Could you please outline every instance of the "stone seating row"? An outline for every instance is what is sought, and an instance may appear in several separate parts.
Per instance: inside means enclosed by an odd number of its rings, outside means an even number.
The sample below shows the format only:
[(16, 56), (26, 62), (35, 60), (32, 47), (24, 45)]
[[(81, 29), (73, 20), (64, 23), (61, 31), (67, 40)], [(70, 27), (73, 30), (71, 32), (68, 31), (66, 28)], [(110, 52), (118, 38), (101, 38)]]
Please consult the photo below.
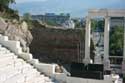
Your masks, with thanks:
[(33, 67), (33, 66), (26, 62), (22, 59), (20, 58), (15, 54), (6, 48), (4, 46), (3, 48), (1, 44), (0, 47), (0, 83), (54, 83), (53, 80), (43, 74), (39, 74), (41, 73), (37, 71), (38, 70)]

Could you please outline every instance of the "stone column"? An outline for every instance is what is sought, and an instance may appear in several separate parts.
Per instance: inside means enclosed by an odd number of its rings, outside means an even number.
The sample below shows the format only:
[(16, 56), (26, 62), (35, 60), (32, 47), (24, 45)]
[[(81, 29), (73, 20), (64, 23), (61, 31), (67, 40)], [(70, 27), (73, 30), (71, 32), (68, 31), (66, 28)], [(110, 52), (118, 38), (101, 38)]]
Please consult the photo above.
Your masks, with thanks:
[(87, 16), (86, 19), (86, 29), (85, 34), (86, 32), (85, 37), (85, 56), (83, 62), (86, 64), (90, 63), (90, 46), (91, 32), (91, 21), (89, 16)]
[(123, 26), (124, 30), (124, 42), (123, 55), (123, 63), (125, 63), (124, 60), (125, 62), (125, 16), (124, 19), (123, 24), (124, 22)]
[(106, 16), (105, 19), (104, 33), (104, 70), (110, 69), (110, 65), (109, 54), (109, 38), (110, 24), (110, 17)]
[(123, 55), (122, 68), (122, 73), (125, 74), (125, 17), (124, 18), (123, 24), (124, 23), (123, 25), (124, 29), (124, 46), (123, 51)]

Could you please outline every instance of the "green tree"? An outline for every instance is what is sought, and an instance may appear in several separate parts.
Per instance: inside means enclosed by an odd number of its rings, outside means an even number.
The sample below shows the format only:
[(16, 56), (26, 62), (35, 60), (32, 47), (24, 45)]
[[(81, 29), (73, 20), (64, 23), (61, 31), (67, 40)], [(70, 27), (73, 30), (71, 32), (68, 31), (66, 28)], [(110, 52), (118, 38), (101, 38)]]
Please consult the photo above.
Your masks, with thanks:
[(0, 0), (0, 5), (3, 6), (9, 6), (9, 4), (15, 3), (15, 0)]
[(84, 27), (82, 21), (81, 21), (78, 19), (72, 19), (75, 24), (75, 28), (83, 28)]
[(3, 11), (9, 8), (9, 4), (15, 3), (15, 0), (0, 0), (0, 11)]
[(23, 19), (28, 22), (31, 20), (32, 20), (32, 18), (30, 14), (31, 13), (26, 13), (23, 15)]
[(0, 0), (0, 11), (1, 15), (0, 16), (2, 16), (4, 18), (12, 18), (19, 19), (18, 11), (16, 10), (14, 10), (10, 8), (9, 7), (10, 4), (15, 3), (15, 0)]
[(94, 19), (93, 20), (92, 18), (91, 23), (92, 30), (96, 30), (98, 23), (98, 21)]
[(48, 25), (55, 26), (59, 24), (55, 21), (51, 20), (48, 20), (44, 22)]
[(104, 20), (101, 20), (97, 21), (96, 19), (92, 19), (91, 24), (92, 30), (96, 30), (97, 28), (103, 31), (104, 31)]
[(124, 34), (124, 28), (121, 26), (116, 26), (114, 27), (113, 27), (110, 33), (110, 54), (113, 55), (122, 56), (123, 52), (123, 40), (124, 36), (123, 38)]
[(100, 20), (99, 22), (98, 20), (98, 26), (100, 29), (100, 30), (104, 31), (104, 20)]
[(23, 20), (27, 22), (30, 30), (31, 28), (32, 30), (32, 18), (30, 13), (25, 13), (23, 16)]

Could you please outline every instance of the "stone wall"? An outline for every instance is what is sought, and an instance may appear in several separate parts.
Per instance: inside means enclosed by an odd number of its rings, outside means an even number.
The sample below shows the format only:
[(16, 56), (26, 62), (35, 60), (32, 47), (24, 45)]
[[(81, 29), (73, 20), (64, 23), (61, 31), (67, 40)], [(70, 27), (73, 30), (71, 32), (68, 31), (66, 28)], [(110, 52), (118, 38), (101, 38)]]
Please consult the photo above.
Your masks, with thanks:
[[(80, 57), (84, 58), (82, 57), (84, 54), (84, 31), (83, 29), (79, 30), (81, 29), (65, 29), (45, 28), (44, 26), (40, 26), (40, 28), (37, 24), (35, 27), (35, 28), (32, 29), (31, 32), (33, 36), (33, 40), (30, 46), (30, 50), (34, 55), (35, 58), (39, 58), (41, 60), (39, 61), (46, 62), (71, 62), (73, 61), (78, 62), (79, 58)], [(80, 47), (81, 44), (81, 48)], [(81, 53), (80, 52), (81, 49)]]

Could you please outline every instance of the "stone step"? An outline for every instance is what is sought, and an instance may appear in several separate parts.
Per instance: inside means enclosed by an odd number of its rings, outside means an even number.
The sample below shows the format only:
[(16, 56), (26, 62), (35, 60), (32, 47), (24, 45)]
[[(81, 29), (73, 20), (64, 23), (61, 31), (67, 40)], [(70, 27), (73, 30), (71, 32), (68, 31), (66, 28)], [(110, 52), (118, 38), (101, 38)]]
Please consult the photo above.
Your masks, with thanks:
[(44, 76), (45, 75), (42, 75), (38, 76), (38, 77), (27, 80), (26, 83), (45, 83)]
[(15, 57), (8, 57), (0, 59), (0, 66), (3, 66), (4, 62), (6, 66), (6, 64), (11, 64), (9, 63), (14, 62), (13, 60), (17, 58)]
[(7, 61), (3, 63), (0, 63), (0, 68), (3, 68), (9, 65), (14, 65), (14, 60), (9, 60), (7, 63)]
[[(39, 79), (38, 83), (46, 83), (45, 76), (43, 75), (39, 75), (41, 76), (37, 79)], [(42, 79), (41, 80), (41, 78), (42, 78)]]
[(18, 57), (16, 56), (12, 53), (8, 53), (10, 54), (6, 54), (0, 55), (0, 60), (2, 60), (4, 58), (9, 58), (7, 57), (16, 58)]
[(45, 77), (42, 73), (42, 75), (39, 74), (41, 73), (36, 70), (38, 69), (36, 69), (31, 65), (24, 61), (23, 59), (19, 59), (18, 56), (17, 56), (13, 53), (12, 52), (5, 48), (0, 45), (0, 83), (53, 83), (51, 79), (49, 77)]
[(3, 54), (12, 53), (8, 50), (2, 50), (4, 51), (0, 51), (0, 55)]
[(9, 52), (9, 50), (3, 47), (0, 47), (0, 52), (5, 52), (5, 53)]
[(13, 56), (17, 56), (13, 53), (7, 53), (5, 54), (0, 54), (0, 57), (4, 57)]
[(4, 81), (3, 83), (25, 83), (25, 78), (23, 74), (18, 74), (16, 75), (15, 75)]
[(11, 51), (3, 46), (0, 46), (0, 51)]
[(0, 68), (0, 77), (5, 78), (3, 80), (11, 77), (17, 74), (21, 73), (21, 69), (19, 70), (17, 70), (14, 66), (10, 65), (7, 66), (3, 68)]
[(20, 72), (24, 73), (33, 68), (34, 67), (27, 65), (29, 64), (21, 64), (23, 63), (16, 65), (15, 68), (16, 69), (19, 71), (22, 71)]
[(14, 66), (10, 65), (8, 65), (6, 66), (2, 67), (4, 68), (0, 68), (0, 71), (8, 70), (10, 68), (14, 68)]
[[(7, 70), (11, 68), (15, 68), (16, 70), (20, 70), (27, 64), (25, 64), (22, 62), (20, 62), (20, 59), (16, 59), (18, 60), (13, 60), (14, 63), (12, 64), (5, 65), (0, 67), (0, 71)], [(10, 62), (11, 62), (11, 61), (10, 60)], [(8, 63), (9, 63), (9, 62), (8, 61)]]
[[(12, 52), (12, 54), (2, 55), (0, 55), (0, 61), (7, 60), (10, 59), (8, 60), (13, 60), (17, 59), (17, 55), (16, 57)], [(4, 62), (5, 62), (6, 61), (4, 61)]]
[(10, 68), (11, 69), (1, 72), (0, 73), (0, 78), (1, 78), (0, 82), (3, 81), (4, 81), (13, 76), (20, 73), (21, 72), (19, 72), (13, 68), (12, 69)]
[(0, 51), (7, 50), (6, 48), (2, 47), (0, 47)]
[[(26, 73), (21, 73), (13, 76), (6, 80), (5, 83), (9, 83), (9, 79), (10, 81), (10, 83), (24, 83), (29, 79), (33, 79), (39, 76), (39, 74), (35, 69), (31, 69), (31, 70), (24, 72)], [(21, 78), (21, 79), (20, 80), (20, 78)]]
[(30, 80), (25, 83), (45, 83), (44, 78), (34, 78)]
[(53, 82), (44, 82), (47, 83), (55, 83)]
[(34, 69), (32, 69), (22, 74), (25, 76), (26, 80), (27, 81), (31, 79), (33, 79), (40, 76), (40, 73)]
[[(21, 74), (25, 80), (30, 77), (35, 78), (33, 77), (37, 76), (38, 71), (37, 73), (37, 71), (33, 71), (33, 69), (25, 71), (25, 73), (20, 72), (22, 71), (16, 70), (18, 72), (14, 74), (12, 72), (13, 75), (9, 78), (9, 79), (13, 77), (14, 75), (17, 76), (15, 74)], [(20, 81), (20, 82), (24, 83), (21, 81)], [(15, 68), (14, 67), (14, 69), (15, 69)], [(32, 71), (31, 72), (31, 70), (32, 70)], [(14, 83), (15, 83), (15, 82), (14, 81)]]
[(47, 82), (52, 82), (52, 80), (48, 77), (44, 77), (46, 83)]
[[(16, 68), (10, 67), (9, 67), (7, 71), (7, 69), (0, 72), (0, 75), (2, 79), (0, 82), (3, 81), (4, 81), (9, 78), (13, 77), (14, 75), (19, 74), (19, 73), (23, 75), (26, 81), (26, 76), (27, 78), (27, 79), (32, 78), (33, 78), (38, 75), (40, 75), (35, 69), (31, 69), (24, 72), (26, 73), (21, 73), (21, 71), (14, 69)], [(34, 70), (36, 71), (33, 71)]]
[(16, 67), (14, 68), (20, 68), (21, 67), (22, 69), (22, 65), (23, 66), (27, 63), (21, 59), (16, 59), (14, 62), (16, 63), (12, 64)]
[[(17, 59), (17, 57), (15, 55), (12, 59), (12, 57), (8, 57), (1, 60), (0, 58), (0, 69), (4, 68), (5, 67), (9, 65), (15, 67), (15, 68), (19, 68), (26, 64), (26, 62), (21, 59)], [(2, 67), (3, 68), (1, 68), (1, 67)]]
[(28, 64), (24, 64), (26, 65), (23, 65), (23, 68), (22, 73), (24, 73), (34, 68), (30, 65)]

